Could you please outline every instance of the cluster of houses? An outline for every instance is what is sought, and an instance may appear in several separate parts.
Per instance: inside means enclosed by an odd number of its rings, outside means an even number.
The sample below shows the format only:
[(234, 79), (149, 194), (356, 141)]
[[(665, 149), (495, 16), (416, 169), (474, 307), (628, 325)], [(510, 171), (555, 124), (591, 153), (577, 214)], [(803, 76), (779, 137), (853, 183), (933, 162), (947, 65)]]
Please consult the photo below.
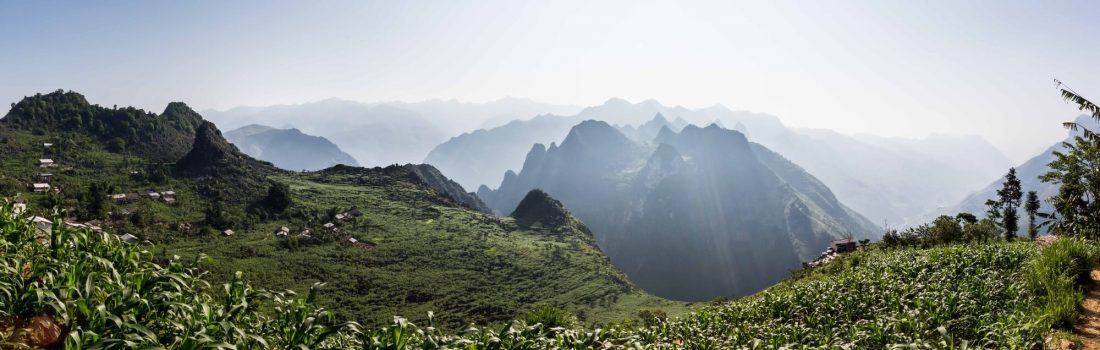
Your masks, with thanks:
[[(56, 190), (52, 185), (53, 174), (48, 172), (39, 172), (36, 177), (37, 182), (31, 183), (31, 190), (36, 193), (43, 193), (48, 192), (52, 189)], [(52, 168), (58, 166), (51, 158), (41, 158), (38, 162), (40, 168)], [(43, 143), (43, 147), (47, 149), (54, 145), (51, 143)]]
[(154, 200), (162, 200), (166, 203), (171, 205), (176, 203), (176, 193), (173, 191), (167, 191), (159, 192), (153, 189), (147, 190), (148, 191), (115, 194), (109, 195), (109, 198), (119, 203), (124, 203), (137, 201), (146, 198)]
[(846, 238), (848, 239), (836, 240), (831, 241), (829, 247), (817, 258), (813, 262), (809, 263), (809, 267), (818, 267), (827, 264), (839, 256), (843, 254), (854, 252), (858, 247), (857, 241), (851, 238)]
[[(364, 214), (359, 210), (355, 208), (335, 215), (334, 218), (337, 221), (347, 221), (361, 216)], [(285, 226), (281, 226), (274, 231), (274, 235), (279, 238), (289, 237), (291, 234), (291, 229)], [(322, 225), (322, 227), (325, 231), (334, 233), (341, 232), (335, 222), (327, 222)], [(308, 228), (304, 228), (297, 233), (298, 237), (310, 238), (312, 231)], [(350, 244), (358, 246), (358, 245), (365, 244), (352, 237), (347, 240)]]

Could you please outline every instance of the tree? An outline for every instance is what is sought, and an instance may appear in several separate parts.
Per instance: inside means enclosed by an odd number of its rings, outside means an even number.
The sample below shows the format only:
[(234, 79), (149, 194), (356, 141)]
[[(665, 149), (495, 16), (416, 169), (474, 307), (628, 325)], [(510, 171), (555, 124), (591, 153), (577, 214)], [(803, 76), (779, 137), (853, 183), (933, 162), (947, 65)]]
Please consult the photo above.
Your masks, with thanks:
[(978, 222), (978, 220), (976, 216), (970, 213), (965, 212), (961, 212), (956, 215), (956, 219), (960, 220), (961, 222), (969, 225), (970, 224), (974, 224)]
[(1005, 240), (1011, 240), (1015, 237), (1018, 230), (1018, 219), (1017, 209), (1020, 205), (1022, 197), (1021, 183), (1017, 176), (1014, 168), (1010, 168), (1009, 172), (1006, 175), (1002, 188), (996, 192), (1000, 198), (1000, 206), (1003, 211), (1001, 217)]
[[(1065, 151), (1054, 151), (1055, 160), (1047, 165), (1051, 170), (1040, 177), (1041, 181), (1059, 185), (1059, 192), (1048, 200), (1056, 211), (1051, 215), (1039, 215), (1052, 219), (1042, 225), (1052, 224), (1051, 231), (1061, 234), (1080, 235), (1095, 239), (1100, 231), (1100, 202), (1096, 201), (1100, 193), (1100, 137), (1094, 132), (1074, 122), (1067, 122), (1062, 125), (1076, 134), (1072, 143), (1064, 142)], [(1100, 107), (1086, 99), (1056, 80), (1057, 85), (1064, 99), (1077, 104), (1080, 110), (1087, 112), (1094, 121), (1100, 122)]]
[(948, 244), (964, 240), (963, 228), (961, 224), (960, 219), (946, 215), (942, 215), (935, 219), (928, 231), (929, 237), (934, 244)]
[(986, 216), (994, 225), (999, 227), (1001, 226), (1002, 210), (1003, 203), (997, 200), (989, 199), (984, 203), (987, 207)]
[(268, 193), (263, 202), (267, 207), (272, 209), (276, 213), (281, 213), (292, 204), (292, 201), (289, 186), (282, 183), (273, 182), (269, 188)]
[(1027, 194), (1027, 198), (1024, 206), (1025, 210), (1028, 214), (1029, 221), (1028, 226), (1028, 234), (1031, 239), (1035, 239), (1038, 234), (1038, 230), (1035, 221), (1036, 214), (1040, 208), (1040, 204), (1037, 193), (1034, 191), (1029, 191)]
[(78, 213), (80, 218), (89, 220), (94, 219), (100, 219), (106, 216), (108, 201), (108, 193), (111, 189), (109, 185), (100, 183), (92, 183), (86, 192), (81, 196), (80, 201), (84, 205)]

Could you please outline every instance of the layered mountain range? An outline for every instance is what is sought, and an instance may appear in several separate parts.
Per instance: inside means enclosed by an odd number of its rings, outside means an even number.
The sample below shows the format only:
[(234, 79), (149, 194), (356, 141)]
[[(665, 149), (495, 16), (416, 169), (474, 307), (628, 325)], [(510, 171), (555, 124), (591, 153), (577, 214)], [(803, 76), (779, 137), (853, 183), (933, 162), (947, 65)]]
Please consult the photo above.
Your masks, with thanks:
[[(1031, 191), (1036, 191), (1042, 203), (1041, 212), (1048, 212), (1052, 209), (1045, 199), (1057, 194), (1059, 187), (1055, 184), (1042, 182), (1038, 177), (1050, 171), (1048, 164), (1055, 159), (1054, 152), (1066, 151), (1063, 142), (1073, 143), (1075, 138), (1083, 133), (1079, 131), (1069, 131), (1065, 139), (1053, 145), (1016, 167), (1017, 175), (1021, 183), (1021, 187), (1024, 192)], [(940, 208), (925, 216), (930, 219), (937, 215), (946, 214), (952, 215), (959, 212), (967, 212), (983, 216), (987, 208), (985, 204), (986, 200), (997, 198), (996, 191), (1002, 188), (1004, 179), (999, 176), (994, 178), (985, 186), (969, 195), (956, 205)], [(1074, 121), (1080, 126), (1093, 131), (1100, 130), (1100, 124), (1087, 115), (1080, 115)], [(1025, 225), (1020, 229), (1026, 229)]]
[[(433, 149), (424, 162), (432, 164), (468, 188), (500, 182), (505, 171), (520, 169), (531, 144), (561, 142), (571, 127), (584, 120), (600, 120), (619, 127), (624, 134), (643, 143), (658, 124), (675, 130), (689, 123), (700, 125), (716, 124), (738, 130), (752, 141), (763, 145), (799, 165), (831, 188), (841, 200), (876, 223), (902, 224), (932, 209), (957, 203), (974, 189), (983, 186), (1011, 166), (1011, 162), (981, 138), (940, 135), (920, 140), (845, 135), (825, 130), (787, 127), (772, 115), (732, 110), (720, 105), (697, 109), (664, 106), (654, 100), (633, 104), (621, 99), (612, 99), (601, 105), (587, 108), (572, 116), (542, 115), (526, 121), (515, 121), (500, 127), (476, 131), (455, 137)], [(968, 149), (967, 157), (957, 157), (957, 149)]]
[(576, 107), (540, 103), (524, 99), (506, 98), (486, 103), (465, 103), (452, 100), (434, 100), (412, 103), (400, 102), (366, 103), (337, 99), (330, 99), (303, 104), (256, 107), (240, 107), (222, 111), (203, 111), (205, 116), (224, 128), (237, 128), (252, 124), (269, 125), (286, 129), (297, 129), (306, 134), (320, 136), (332, 141), (365, 166), (380, 166), (420, 162), (434, 146), (447, 140), (448, 136), (462, 133), (477, 125), (499, 125), (508, 120), (529, 118), (540, 113), (571, 113), (577, 111)]
[(324, 137), (309, 135), (303, 133), (297, 129), (279, 129), (262, 125), (252, 124), (229, 131), (224, 134), (225, 138), (236, 146), (243, 152), (255, 158), (271, 162), (277, 167), (288, 170), (321, 170), (339, 164), (358, 166), (358, 162), (350, 155), (344, 152), (336, 145)]
[(529, 191), (539, 188), (560, 201), (593, 230), (596, 240), (609, 257), (641, 287), (660, 296), (682, 300), (707, 300), (712, 298), (747, 295), (775, 283), (823, 250), (830, 240), (847, 237), (870, 238), (879, 234), (873, 223), (841, 204), (827, 187), (803, 169), (761, 145), (750, 143), (742, 133), (713, 125), (703, 128), (688, 125), (678, 133), (664, 125), (650, 142), (636, 142), (606, 122), (589, 120), (574, 126), (560, 145), (533, 145), (519, 173), (507, 171), (498, 189), (479, 188), (478, 195), (495, 211), (505, 213), (516, 206)]

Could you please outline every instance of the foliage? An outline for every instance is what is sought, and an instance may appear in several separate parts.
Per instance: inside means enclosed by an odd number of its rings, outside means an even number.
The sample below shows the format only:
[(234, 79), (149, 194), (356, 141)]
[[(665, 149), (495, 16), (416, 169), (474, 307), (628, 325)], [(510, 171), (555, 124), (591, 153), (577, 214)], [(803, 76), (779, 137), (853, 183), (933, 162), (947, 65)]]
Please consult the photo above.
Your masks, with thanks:
[(561, 309), (548, 305), (539, 305), (521, 316), (521, 320), (528, 324), (540, 324), (548, 330), (555, 328), (573, 328), (578, 324), (575, 316)]
[(14, 325), (0, 328), (0, 340), (8, 346), (48, 347), (60, 343), (66, 348), (132, 348), (156, 346), (191, 349), (207, 348), (226, 349), (237, 347), (289, 348), (333, 345), (329, 337), (343, 330), (354, 331), (353, 324), (336, 322), (328, 311), (313, 306), (316, 287), (303, 299), (288, 291), (280, 292), (255, 289), (238, 274), (228, 283), (216, 287), (206, 280), (198, 265), (186, 262), (177, 257), (154, 262), (152, 254), (139, 246), (123, 243), (112, 234), (74, 231), (57, 225), (48, 235), (36, 230), (27, 220), (11, 216), (11, 206), (5, 205), (0, 211), (0, 252), (0, 325)]
[(264, 205), (272, 210), (276, 213), (280, 213), (284, 211), (292, 204), (292, 200), (289, 187), (285, 184), (273, 182), (269, 188), (267, 194), (263, 201)]
[[(1093, 130), (1089, 130), (1073, 122), (1062, 123), (1069, 129), (1080, 133), (1071, 142), (1063, 142), (1065, 151), (1054, 151), (1055, 160), (1048, 165), (1051, 171), (1041, 176), (1041, 181), (1059, 185), (1059, 192), (1048, 200), (1056, 212), (1039, 216), (1050, 219), (1046, 224), (1050, 224), (1053, 231), (1062, 234), (1079, 235), (1096, 239), (1100, 230), (1100, 171), (1100, 139)], [(1088, 112), (1094, 120), (1100, 121), (1100, 111), (1095, 104), (1066, 87), (1061, 89), (1063, 98), (1078, 105), (1081, 110)], [(1063, 87), (1062, 82), (1057, 82), (1059, 87)]]
[(1047, 328), (1052, 326), (1069, 327), (1075, 325), (1078, 315), (1078, 307), (1083, 297), (1078, 286), (1088, 279), (1091, 269), (1096, 266), (1100, 257), (1100, 252), (1094, 244), (1075, 238), (1062, 238), (1056, 240), (1037, 257), (1030, 262), (1024, 271), (1024, 282), (1032, 294), (1038, 296), (1040, 307), (1044, 316), (1042, 327)]
[(929, 247), (956, 243), (975, 242), (985, 242), (994, 239), (998, 236), (998, 229), (992, 220), (988, 219), (977, 220), (973, 214), (967, 213), (960, 213), (954, 217), (944, 215), (936, 218), (931, 224), (925, 224), (909, 228), (902, 231), (892, 230), (885, 233), (881, 243), (884, 247)]
[[(556, 349), (607, 348), (664, 349), (774, 348), (789, 346), (820, 348), (1032, 348), (1039, 345), (1048, 326), (1071, 320), (1063, 306), (1081, 296), (1075, 281), (1096, 262), (1096, 248), (1088, 242), (1066, 238), (1041, 251), (1029, 242), (958, 245), (930, 249), (866, 250), (841, 258), (842, 269), (818, 271), (744, 299), (708, 307), (679, 319), (663, 319), (653, 314), (653, 322), (639, 327), (576, 328), (568, 314), (552, 307), (539, 308), (517, 321), (490, 328), (471, 327), (455, 334), (436, 328), (431, 313), (423, 328), (397, 316), (388, 326), (374, 328), (341, 321), (317, 305), (319, 283), (306, 296), (255, 288), (239, 273), (220, 287), (209, 282), (199, 266), (176, 257), (159, 259), (139, 246), (122, 243), (112, 235), (57, 229), (39, 241), (29, 221), (11, 218), (8, 206), (0, 209), (0, 250), (0, 323), (20, 326), (0, 329), (4, 341), (15, 346), (51, 346), (41, 339), (63, 342), (66, 348), (133, 348), (138, 347), (197, 348), (346, 348), (381, 349), (444, 348), (483, 349)], [(43, 328), (64, 332), (54, 337), (36, 338), (28, 333)]]

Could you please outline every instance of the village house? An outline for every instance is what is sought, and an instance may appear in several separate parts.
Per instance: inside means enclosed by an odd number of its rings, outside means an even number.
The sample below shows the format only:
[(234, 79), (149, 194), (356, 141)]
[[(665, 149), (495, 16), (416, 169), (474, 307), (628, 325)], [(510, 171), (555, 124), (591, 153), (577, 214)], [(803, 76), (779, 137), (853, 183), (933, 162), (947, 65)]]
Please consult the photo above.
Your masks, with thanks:
[(290, 232), (290, 231), (289, 227), (283, 226), (276, 229), (275, 234), (276, 236), (281, 237), (288, 236)]
[(42, 144), (44, 148), (49, 148), (53, 146), (53, 143), (44, 143)]
[(155, 200), (161, 198), (161, 194), (157, 192), (153, 191), (151, 191), (147, 193), (147, 195), (148, 197)]
[(38, 216), (35, 216), (30, 219), (38, 232), (44, 234), (52, 234), (52, 228), (53, 224), (51, 220), (47, 218)]
[(139, 238), (133, 235), (127, 233), (120, 236), (119, 237), (122, 241), (129, 244), (133, 244), (139, 241)]
[(51, 159), (39, 159), (39, 166), (42, 167), (51, 167), (55, 166), (55, 162)]
[(849, 239), (838, 240), (834, 240), (830, 242), (830, 249), (837, 253), (843, 253), (854, 252), (857, 247), (857, 243), (854, 239), (848, 238)]
[(225, 236), (231, 236), (235, 234), (235, 232), (234, 231), (230, 229), (227, 229), (222, 232), (222, 234)]
[(354, 244), (360, 243), (359, 242), (356, 238), (352, 237), (350, 238), (348, 238), (348, 242)]
[(163, 191), (165, 192), (161, 192), (161, 195), (167, 197), (173, 197), (177, 194), (173, 191)]
[(344, 220), (349, 217), (348, 216), (342, 213), (340, 214), (336, 214), (335, 217), (336, 220)]
[(33, 192), (40, 193), (49, 191), (51, 187), (51, 185), (46, 183), (33, 183), (32, 186)]
[(112, 194), (107, 196), (113, 200), (118, 202), (125, 201), (127, 196), (126, 194)]
[(167, 197), (163, 197), (164, 202), (170, 205), (175, 204), (176, 200), (174, 197), (169, 197), (165, 196)]

